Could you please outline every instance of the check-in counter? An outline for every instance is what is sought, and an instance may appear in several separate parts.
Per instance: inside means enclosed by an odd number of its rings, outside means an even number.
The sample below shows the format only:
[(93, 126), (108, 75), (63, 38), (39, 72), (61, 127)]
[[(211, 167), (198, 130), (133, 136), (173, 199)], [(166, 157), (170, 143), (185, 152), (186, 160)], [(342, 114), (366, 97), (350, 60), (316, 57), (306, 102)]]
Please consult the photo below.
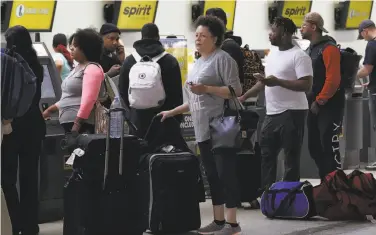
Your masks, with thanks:
[[(43, 142), (42, 152), (40, 157), (39, 172), (40, 181), (39, 188), (39, 197), (40, 201), (39, 212), (39, 220), (41, 223), (63, 219), (63, 190), (66, 178), (70, 175), (70, 169), (65, 167), (65, 159), (69, 158), (69, 153), (61, 149), (60, 143), (64, 136), (64, 130), (58, 121), (58, 112), (53, 114), (49, 120), (46, 120), (46, 136)], [(61, 78), (57, 70), (53, 59), (45, 44), (39, 42), (33, 44), (38, 56), (38, 58), (44, 69), (44, 77), (41, 90), (42, 94), (40, 104), (41, 111), (43, 111), (58, 101), (61, 96)]]

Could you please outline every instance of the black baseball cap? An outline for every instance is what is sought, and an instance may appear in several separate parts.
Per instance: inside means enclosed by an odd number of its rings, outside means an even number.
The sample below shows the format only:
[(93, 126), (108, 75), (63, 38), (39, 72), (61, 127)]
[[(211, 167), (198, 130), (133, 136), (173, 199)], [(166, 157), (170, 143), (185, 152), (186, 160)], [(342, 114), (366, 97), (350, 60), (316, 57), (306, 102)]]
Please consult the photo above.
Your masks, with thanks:
[(358, 39), (365, 39), (361, 36), (361, 32), (365, 29), (371, 27), (375, 27), (375, 23), (371, 20), (367, 19), (368, 20), (363, 20), (360, 24), (358, 30), (359, 32)]
[(106, 35), (110, 33), (114, 33), (113, 32), (121, 34), (121, 33), (118, 27), (115, 25), (111, 23), (107, 23), (103, 24), (100, 30), (100, 34), (102, 35)]

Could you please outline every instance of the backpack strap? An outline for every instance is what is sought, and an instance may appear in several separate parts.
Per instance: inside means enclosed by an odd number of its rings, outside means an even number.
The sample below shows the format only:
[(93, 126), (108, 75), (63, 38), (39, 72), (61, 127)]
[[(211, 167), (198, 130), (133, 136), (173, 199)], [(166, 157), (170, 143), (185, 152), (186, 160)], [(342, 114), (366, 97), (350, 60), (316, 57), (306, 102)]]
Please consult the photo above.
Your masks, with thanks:
[[(154, 62), (156, 62), (168, 53), (165, 51), (160, 54), (150, 59)], [(133, 57), (135, 58), (136, 62), (140, 62), (142, 59), (142, 57), (135, 51), (133, 52), (132, 53)]]
[(135, 49), (132, 53), (132, 55), (136, 61), (136, 62), (140, 62), (142, 58), (137, 52)]
[(156, 62), (166, 55), (168, 53), (165, 51), (159, 55), (152, 58), (152, 61), (155, 62)]

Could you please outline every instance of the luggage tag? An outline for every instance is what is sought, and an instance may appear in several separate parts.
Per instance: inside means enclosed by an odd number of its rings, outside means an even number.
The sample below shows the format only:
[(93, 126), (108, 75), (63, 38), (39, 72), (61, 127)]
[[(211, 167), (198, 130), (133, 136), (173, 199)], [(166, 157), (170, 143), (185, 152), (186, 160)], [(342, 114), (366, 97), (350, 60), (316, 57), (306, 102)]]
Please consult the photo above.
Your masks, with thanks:
[(246, 139), (247, 137), (247, 131), (243, 131), (245, 130), (241, 131), (241, 135), (243, 139)]
[(171, 145), (169, 145), (162, 148), (162, 149), (165, 153), (169, 153), (173, 151), (175, 148)]
[(66, 162), (67, 165), (71, 165), (72, 166), (74, 162), (76, 156), (81, 157), (85, 154), (85, 151), (79, 148), (78, 148), (74, 150)]

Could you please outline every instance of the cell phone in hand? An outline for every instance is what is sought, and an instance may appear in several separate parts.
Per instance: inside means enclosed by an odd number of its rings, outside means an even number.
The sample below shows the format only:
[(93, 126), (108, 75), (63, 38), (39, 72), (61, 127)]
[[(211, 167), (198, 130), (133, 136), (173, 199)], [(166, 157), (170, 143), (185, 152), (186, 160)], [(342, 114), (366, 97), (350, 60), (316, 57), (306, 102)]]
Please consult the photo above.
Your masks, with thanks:
[(259, 73), (254, 73), (253, 76), (258, 79), (265, 79), (264, 75)]

